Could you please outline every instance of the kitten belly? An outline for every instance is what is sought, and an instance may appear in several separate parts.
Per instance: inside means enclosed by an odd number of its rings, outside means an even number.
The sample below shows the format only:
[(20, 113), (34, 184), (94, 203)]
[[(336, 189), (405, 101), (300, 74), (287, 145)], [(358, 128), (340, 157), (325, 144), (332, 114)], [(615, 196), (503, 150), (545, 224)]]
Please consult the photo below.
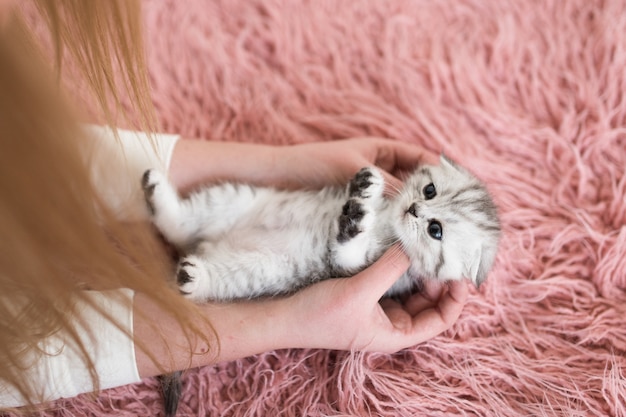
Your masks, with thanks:
[(328, 263), (328, 231), (322, 231), (321, 227), (316, 231), (291, 228), (273, 229), (256, 228), (246, 229), (234, 229), (228, 236), (224, 236), (223, 243), (228, 245), (230, 251), (235, 251), (243, 255), (239, 264), (232, 269), (231, 279), (245, 281), (248, 288), (253, 287), (258, 294), (267, 295), (291, 292), (316, 281), (330, 277), (330, 269)]

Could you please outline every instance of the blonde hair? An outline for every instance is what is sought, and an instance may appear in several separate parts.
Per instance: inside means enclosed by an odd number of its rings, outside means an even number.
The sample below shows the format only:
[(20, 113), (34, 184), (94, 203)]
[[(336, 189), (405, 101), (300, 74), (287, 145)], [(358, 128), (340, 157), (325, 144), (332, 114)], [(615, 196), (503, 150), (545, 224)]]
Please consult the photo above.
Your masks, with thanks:
[[(68, 335), (68, 342), (78, 345), (96, 386), (97, 380), (93, 364), (79, 337), (79, 326), (86, 325), (76, 318), (76, 299), (91, 303), (84, 295), (84, 289), (130, 288), (147, 295), (179, 321), (189, 336), (200, 332), (196, 307), (175, 294), (166, 283), (169, 265), (161, 244), (146, 225), (139, 225), (131, 230), (113, 217), (90, 184), (87, 167), (80, 153), (80, 142), (83, 137), (78, 118), (58, 82), (65, 58), (70, 59), (80, 71), (106, 121), (114, 124), (133, 110), (135, 126), (146, 129), (155, 127), (142, 51), (138, 3), (129, 1), (42, 0), (35, 3), (43, 21), (47, 23), (54, 48), (55, 70), (43, 56), (31, 28), (25, 23), (18, 8), (0, 10), (0, 166), (0, 379), (14, 387), (31, 403), (39, 402), (38, 393), (21, 374), (29, 365), (34, 355), (42, 355), (37, 344), (44, 338), (61, 330)], [(133, 109), (125, 109), (118, 92), (120, 87), (129, 92)], [(138, 345), (150, 355), (149, 347)]]

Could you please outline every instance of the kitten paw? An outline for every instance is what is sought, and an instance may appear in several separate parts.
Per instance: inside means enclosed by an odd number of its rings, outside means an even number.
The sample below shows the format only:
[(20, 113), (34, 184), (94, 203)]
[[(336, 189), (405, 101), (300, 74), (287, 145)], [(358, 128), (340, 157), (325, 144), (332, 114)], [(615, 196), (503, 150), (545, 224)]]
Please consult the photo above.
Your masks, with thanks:
[(337, 241), (341, 243), (345, 242), (353, 238), (357, 235), (362, 232), (361, 226), (361, 222), (366, 213), (363, 204), (355, 198), (350, 198), (344, 205), (342, 209), (342, 213), (339, 218), (339, 228), (337, 236)]
[(337, 242), (344, 243), (352, 239), (361, 233), (368, 231), (373, 223), (377, 205), (382, 198), (384, 187), (384, 179), (381, 173), (377, 169), (370, 167), (364, 167), (353, 178), (348, 185), (348, 194), (349, 198), (342, 208), (342, 212), (338, 221), (338, 227)]
[[(336, 244), (331, 245), (331, 252), (332, 262), (339, 274), (352, 275), (360, 270), (366, 264), (368, 251), (370, 247), (376, 218), (376, 212), (372, 204), (372, 198), (350, 197), (347, 202), (343, 205), (341, 214), (337, 221), (337, 234), (335, 240)], [(371, 178), (362, 177), (364, 181), (371, 182)]]
[(165, 174), (157, 170), (152, 169), (146, 171), (142, 177), (141, 183), (147, 208), (153, 223), (166, 238), (173, 243), (178, 245), (187, 241), (189, 234), (182, 226), (180, 219), (185, 217), (181, 212), (181, 201), (177, 192), (171, 184)]
[(366, 199), (372, 198), (377, 199), (382, 197), (384, 189), (384, 179), (380, 171), (372, 167), (364, 167), (353, 177), (348, 186), (348, 193), (350, 197)]
[(146, 171), (145, 171), (142, 177), (141, 183), (144, 194), (144, 198), (148, 209), (151, 215), (155, 216), (161, 199), (162, 201), (163, 188), (162, 184), (167, 184), (167, 178), (160, 172), (157, 170), (151, 169)]
[(152, 170), (148, 170), (144, 172), (142, 178), (141, 183), (144, 194), (144, 198), (149, 211), (152, 216), (155, 212), (154, 202), (153, 204), (152, 197), (157, 183), (151, 180), (151, 176)]
[(176, 274), (176, 281), (180, 293), (185, 297), (197, 301), (205, 301), (203, 294), (203, 290), (208, 279), (208, 274), (201, 265), (200, 261), (190, 256), (183, 259), (179, 262)]

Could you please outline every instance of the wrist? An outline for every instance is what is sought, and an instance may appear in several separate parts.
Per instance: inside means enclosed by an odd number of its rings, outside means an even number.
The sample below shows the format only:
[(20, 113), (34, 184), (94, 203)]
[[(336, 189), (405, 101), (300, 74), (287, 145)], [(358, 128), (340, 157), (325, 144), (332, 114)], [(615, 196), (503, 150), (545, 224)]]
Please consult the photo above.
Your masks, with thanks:
[[(145, 296), (137, 294), (135, 298), (134, 332), (136, 349), (135, 357), (140, 377), (154, 376), (159, 374), (234, 360), (260, 353), (292, 346), (290, 340), (291, 330), (280, 299), (273, 300), (207, 304), (199, 305), (197, 310), (211, 325), (203, 326), (203, 320), (193, 320), (202, 326), (200, 334), (187, 334), (174, 318)], [(213, 332), (218, 338), (213, 337)]]
[(291, 335), (292, 331), (288, 318), (289, 314), (284, 308), (284, 299), (272, 299), (270, 300), (237, 302), (225, 304), (208, 304), (202, 307), (208, 318), (213, 324), (219, 340), (219, 350), (217, 361), (221, 362), (233, 360), (269, 351), (285, 348), (292, 347)]

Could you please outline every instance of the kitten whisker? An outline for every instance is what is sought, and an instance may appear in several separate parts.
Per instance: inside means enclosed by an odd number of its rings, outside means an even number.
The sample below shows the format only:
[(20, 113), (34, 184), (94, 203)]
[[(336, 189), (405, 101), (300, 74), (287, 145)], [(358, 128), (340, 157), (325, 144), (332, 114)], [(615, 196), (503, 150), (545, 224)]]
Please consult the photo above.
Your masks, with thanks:
[(386, 182), (385, 185), (387, 189), (386, 194), (393, 197), (395, 196), (399, 196), (404, 191), (404, 187), (399, 186), (393, 183)]
[(386, 247), (390, 247), (397, 243), (402, 242), (399, 238), (395, 236), (390, 236), (392, 237), (387, 237), (382, 239), (378, 239), (377, 242), (380, 246)]
[(393, 250), (392, 248), (391, 258), (393, 262), (398, 261), (404, 257), (405, 255), (402, 249), (400, 248), (394, 248)]

